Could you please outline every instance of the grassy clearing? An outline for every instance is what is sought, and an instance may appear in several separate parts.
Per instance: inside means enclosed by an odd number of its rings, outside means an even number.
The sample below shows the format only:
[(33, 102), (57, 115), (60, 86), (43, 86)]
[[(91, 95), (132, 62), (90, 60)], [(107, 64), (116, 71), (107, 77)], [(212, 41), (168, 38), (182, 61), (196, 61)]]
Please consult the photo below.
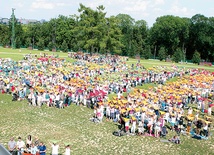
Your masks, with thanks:
[[(66, 60), (71, 62), (76, 61), (68, 57), (68, 54), (63, 52), (59, 52), (41, 51), (35, 50), (21, 49), (21, 53), (19, 49), (13, 49), (0, 47), (0, 58), (10, 58), (17, 61), (18, 60), (22, 60), (25, 54), (29, 54), (30, 53), (40, 55), (40, 53), (46, 53), (49, 55), (57, 55), (61, 58), (65, 58)], [(149, 68), (155, 66), (170, 66), (175, 65), (179, 67), (188, 68), (195, 68), (204, 69), (212, 71), (214, 71), (214, 67), (212, 66), (201, 66), (194, 64), (184, 64), (168, 62), (164, 62), (156, 60), (141, 60), (140, 62), (144, 67)], [(137, 63), (137, 60), (135, 59), (130, 58), (127, 62), (128, 65), (135, 64)]]
[[(176, 66), (188, 69), (191, 68), (205, 69), (207, 70), (214, 71), (214, 67), (212, 66), (202, 66), (194, 64), (190, 64), (182, 63), (184, 64), (179, 63), (165, 62), (157, 60), (141, 60), (140, 62), (144, 67), (149, 68), (155, 66), (169, 66), (176, 65)], [(132, 63), (136, 63), (138, 61), (135, 59), (129, 59), (129, 61), (127, 62), (130, 66)]]
[[(182, 144), (176, 145), (169, 143), (162, 143), (157, 139), (150, 137), (127, 136), (121, 137), (116, 137), (112, 135), (113, 131), (117, 130), (117, 124), (104, 120), (104, 122), (100, 124), (94, 124), (88, 120), (92, 116), (93, 110), (80, 106), (72, 105), (64, 109), (49, 108), (44, 106), (41, 108), (28, 106), (26, 102), (11, 102), (11, 95), (4, 95), (0, 94), (0, 109), (1, 115), (0, 119), (1, 129), (0, 135), (2, 144), (6, 145), (11, 135), (16, 137), (20, 136), (24, 139), (29, 134), (35, 136), (39, 136), (40, 139), (46, 143), (49, 154), (50, 152), (50, 146), (47, 144), (53, 139), (57, 139), (61, 145), (60, 149), (60, 153), (64, 152), (63, 146), (65, 142), (71, 142), (71, 154), (95, 154), (93, 155), (101, 154), (170, 154), (172, 153), (177, 155), (180, 154), (213, 154), (214, 152), (213, 138), (205, 141), (199, 141), (186, 136), (181, 136)], [(170, 132), (167, 138), (171, 138), (173, 134)]]

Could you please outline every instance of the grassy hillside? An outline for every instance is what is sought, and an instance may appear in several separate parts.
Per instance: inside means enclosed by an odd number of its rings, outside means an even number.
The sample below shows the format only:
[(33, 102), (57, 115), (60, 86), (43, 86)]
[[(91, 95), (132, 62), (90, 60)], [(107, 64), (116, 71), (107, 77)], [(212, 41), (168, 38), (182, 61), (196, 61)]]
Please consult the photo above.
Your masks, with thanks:
[[(0, 142), (6, 145), (12, 135), (16, 137), (21, 136), (24, 140), (28, 134), (35, 136), (39, 136), (40, 139), (46, 143), (48, 150), (48, 154), (50, 151), (50, 147), (47, 143), (54, 139), (59, 141), (60, 146), (60, 153), (64, 153), (64, 142), (71, 142), (71, 154), (95, 154), (93, 155), (101, 154), (173, 154), (214, 154), (213, 136), (208, 140), (201, 140), (201, 141), (193, 139), (187, 136), (181, 136), (182, 143), (178, 145), (160, 142), (157, 138), (149, 137), (129, 136), (117, 137), (112, 135), (113, 131), (117, 130), (117, 125), (112, 122), (108, 122), (105, 120), (100, 124), (95, 124), (89, 121), (89, 119), (92, 115), (93, 111), (85, 107), (73, 105), (64, 109), (49, 108), (44, 106), (41, 108), (29, 106), (25, 101), (21, 102), (11, 102), (11, 95), (4, 95), (0, 94), (0, 109), (1, 115), (0, 119), (1, 129), (0, 135), (1, 139)], [(167, 137), (167, 138), (171, 138), (172, 134), (171, 131)]]
[[(30, 53), (33, 54), (37, 54), (39, 57), (40, 53), (46, 53), (49, 55), (57, 55), (61, 58), (65, 58), (68, 61), (74, 61), (73, 59), (69, 58), (68, 59), (68, 54), (63, 52), (59, 52), (41, 51), (35, 50), (21, 49), (21, 52), (20, 49), (12, 49), (0, 47), (0, 58), (10, 58), (14, 60), (22, 60), (24, 56), (25, 55)], [(141, 60), (140, 62), (144, 67), (149, 68), (155, 66), (160, 66), (158, 65), (166, 66), (170, 66), (175, 65), (180, 67), (189, 68), (195, 68), (206, 69), (212, 71), (214, 71), (214, 67), (206, 66), (201, 66), (194, 64), (184, 64), (168, 62), (163, 62), (156, 60), (157, 61), (151, 60)], [(131, 57), (127, 63), (127, 64), (131, 65), (132, 64), (136, 64), (137, 60), (135, 59), (131, 59)]]

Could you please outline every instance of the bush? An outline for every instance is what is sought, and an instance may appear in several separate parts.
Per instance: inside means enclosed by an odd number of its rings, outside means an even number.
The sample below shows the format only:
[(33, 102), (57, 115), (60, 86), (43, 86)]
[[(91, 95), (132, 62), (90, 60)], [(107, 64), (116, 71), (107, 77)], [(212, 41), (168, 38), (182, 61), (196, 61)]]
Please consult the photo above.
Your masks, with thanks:
[(172, 57), (173, 61), (175, 61), (177, 63), (181, 61), (182, 60), (184, 55), (183, 56), (183, 51), (179, 48), (177, 49), (176, 50), (174, 53)]
[(49, 51), (52, 51), (53, 47), (54, 46), (52, 42), (49, 42), (48, 47)]
[(201, 60), (200, 53), (197, 51), (195, 51), (192, 58), (192, 62), (198, 64), (199, 64)]
[(146, 59), (149, 59), (151, 56), (152, 55), (150, 46), (148, 44), (142, 52), (142, 57)]
[(40, 38), (37, 44), (38, 48), (38, 50), (44, 50), (45, 49), (45, 45), (44, 40), (43, 38)]
[(61, 49), (63, 52), (68, 52), (68, 46), (65, 40), (64, 40), (62, 44)]
[(158, 53), (158, 56), (160, 61), (165, 60), (167, 56), (166, 49), (163, 47), (161, 47)]

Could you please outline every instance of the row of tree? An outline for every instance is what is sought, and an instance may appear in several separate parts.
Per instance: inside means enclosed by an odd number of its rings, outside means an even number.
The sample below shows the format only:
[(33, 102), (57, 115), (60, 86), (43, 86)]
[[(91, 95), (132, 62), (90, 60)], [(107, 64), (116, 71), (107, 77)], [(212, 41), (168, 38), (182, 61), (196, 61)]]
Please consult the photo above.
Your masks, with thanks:
[[(192, 59), (194, 53), (206, 61), (214, 61), (214, 17), (206, 17), (200, 14), (196, 14), (191, 18), (185, 18), (169, 15), (158, 17), (152, 27), (148, 28), (146, 21), (142, 20), (135, 21), (130, 15), (124, 14), (119, 14), (116, 16), (106, 17), (105, 7), (99, 5), (96, 10), (90, 8), (80, 4), (79, 10), (79, 15), (64, 16), (60, 15), (56, 18), (51, 19), (49, 22), (24, 25), (22, 25), (16, 21), (15, 24), (15, 44), (17, 49), (23, 46), (28, 47), (37, 48), (40, 50), (47, 48), (50, 50), (57, 50), (59, 49), (65, 52), (69, 50), (76, 51), (82, 50), (88, 52), (108, 53), (134, 57), (137, 55), (146, 59), (151, 58), (158, 58), (161, 60), (168, 58), (172, 59), (177, 62), (183, 60)], [(8, 25), (0, 25), (0, 45), (11, 45), (12, 28), (11, 19)]]

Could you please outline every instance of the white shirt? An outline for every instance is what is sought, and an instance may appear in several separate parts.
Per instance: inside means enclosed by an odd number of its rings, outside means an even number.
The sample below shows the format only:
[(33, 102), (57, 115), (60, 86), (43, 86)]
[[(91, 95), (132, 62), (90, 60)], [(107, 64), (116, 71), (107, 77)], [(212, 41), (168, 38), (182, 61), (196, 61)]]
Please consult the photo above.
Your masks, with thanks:
[(19, 141), (17, 142), (17, 146), (20, 150), (20, 148), (24, 148), (25, 144), (24, 141)]
[(70, 148), (66, 148), (65, 153), (65, 155), (70, 155)]
[(52, 145), (52, 154), (57, 155), (58, 155), (58, 153), (59, 145)]
[(206, 130), (208, 130), (208, 125), (205, 125), (203, 129)]

